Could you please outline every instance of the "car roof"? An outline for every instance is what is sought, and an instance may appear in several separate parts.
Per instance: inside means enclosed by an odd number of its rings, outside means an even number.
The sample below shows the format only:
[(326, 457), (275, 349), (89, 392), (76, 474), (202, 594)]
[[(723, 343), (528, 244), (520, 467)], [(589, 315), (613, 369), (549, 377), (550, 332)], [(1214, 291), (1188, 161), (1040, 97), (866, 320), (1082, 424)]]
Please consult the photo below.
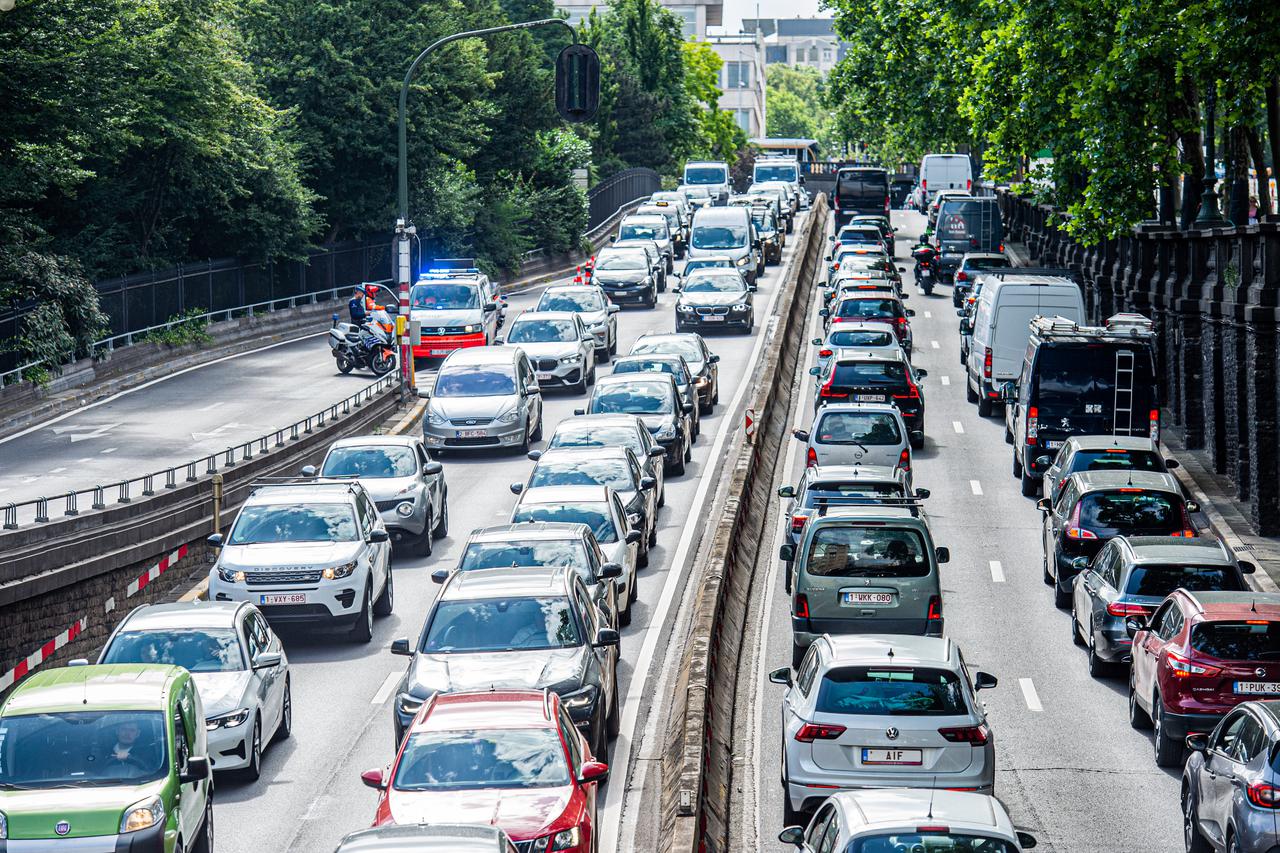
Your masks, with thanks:
[(549, 286), (543, 291), (543, 296), (548, 293), (579, 292), (585, 290), (595, 291), (599, 293), (603, 292), (598, 285), (576, 283), (572, 284), (553, 285)]
[(882, 362), (905, 363), (907, 359), (900, 347), (869, 350), (858, 347), (840, 347), (833, 357), (837, 363), (856, 361), (861, 362)]
[(539, 464), (549, 459), (588, 460), (604, 457), (617, 457), (625, 460), (629, 454), (634, 455), (628, 448), (620, 445), (610, 445), (601, 447), (577, 447), (573, 446), (549, 448), (544, 451), (535, 464)]
[(661, 213), (635, 213), (624, 216), (621, 222), (624, 223), (639, 220), (646, 222), (652, 222), (656, 223), (660, 222), (665, 223), (666, 219), (665, 215)]
[(556, 428), (557, 433), (562, 429), (567, 430), (576, 426), (586, 428), (602, 426), (624, 426), (635, 429), (644, 430), (643, 425), (638, 416), (625, 413), (597, 413), (576, 416), (561, 421)]
[[(468, 538), (468, 542), (502, 542), (513, 543), (523, 540), (550, 541), (581, 537), (591, 529), (585, 524), (573, 522), (548, 522), (538, 521), (486, 526), (474, 529)], [(602, 448), (582, 448), (598, 453)]]
[(841, 331), (872, 331), (881, 332), (892, 335), (892, 330), (882, 323), (878, 323), (865, 321), (856, 321), (852, 322), (843, 322), (837, 325), (833, 325), (826, 333), (825, 337), (828, 339), (834, 334)]
[(835, 793), (831, 798), (840, 803), (846, 813), (856, 813), (867, 827), (885, 826), (945, 825), (956, 831), (971, 829), (1000, 832), (1014, 838), (1014, 829), (1003, 809), (998, 807), (994, 798), (988, 795), (939, 789), (869, 788)]
[(516, 322), (528, 319), (537, 320), (562, 320), (571, 321), (577, 316), (577, 312), (569, 311), (552, 310), (545, 311), (527, 310), (520, 313), (515, 319)]
[(451, 574), (437, 600), (477, 599), (513, 597), (560, 596), (565, 595), (570, 570), (562, 566), (531, 566), (476, 569)]
[[(517, 727), (550, 728), (556, 727), (556, 717), (551, 713), (552, 697), (539, 691), (521, 690), (493, 690), (485, 692), (438, 694), (433, 697), (427, 713), (413, 722), (412, 731), (444, 731), (460, 729), (510, 728)], [(462, 574), (471, 575), (479, 572), (467, 572)]]
[(808, 478), (810, 482), (843, 481), (895, 481), (905, 478), (905, 472), (895, 467), (876, 465), (821, 465), (808, 468)]
[(1077, 435), (1068, 439), (1077, 449), (1088, 450), (1113, 448), (1129, 450), (1156, 450), (1155, 443), (1150, 437), (1111, 435)]
[(92, 665), (57, 667), (37, 671), (19, 684), (2, 707), (6, 715), (26, 713), (52, 713), (74, 710), (167, 710), (168, 696), (175, 682), (186, 675), (186, 671), (176, 666), (152, 664), (98, 664)]
[(1280, 725), (1280, 700), (1260, 700), (1244, 703), (1254, 707), (1266, 714), (1278, 725)]
[(658, 332), (650, 332), (642, 334), (637, 340), (636, 345), (642, 341), (677, 341), (688, 340), (700, 342), (701, 337), (698, 333), (682, 332), (668, 333)]
[(1199, 537), (1179, 537), (1137, 536), (1133, 537), (1117, 537), (1118, 542), (1127, 545), (1134, 563), (1186, 563), (1226, 565), (1235, 565), (1236, 561), (1217, 538), (1205, 536)]
[(402, 825), (390, 824), (351, 832), (343, 839), (338, 849), (339, 853), (454, 853), (479, 853), (483, 851), (507, 851), (508, 838), (502, 830), (494, 826), (467, 824), (414, 824)]
[(478, 346), (457, 349), (452, 352), (441, 366), (441, 371), (450, 366), (463, 365), (473, 365), (506, 364), (512, 362), (519, 347), (515, 346), (506, 347)]
[(1080, 471), (1071, 475), (1071, 479), (1076, 480), (1078, 487), (1083, 493), (1124, 488), (1135, 488), (1171, 492), (1181, 495), (1181, 486), (1172, 474), (1124, 469), (1116, 471)]
[(953, 650), (953, 643), (949, 638), (891, 634), (828, 634), (823, 636), (832, 650), (832, 665), (887, 664), (899, 665), (918, 664), (946, 664), (950, 662)]
[(1008, 256), (1004, 253), (1000, 252), (967, 252), (963, 257), (961, 261), (962, 265), (966, 261), (972, 259), (1002, 259), (1009, 260)]
[(357, 480), (344, 478), (340, 480), (316, 480), (309, 482), (285, 483), (255, 483), (251, 485), (251, 490), (245, 501), (245, 505), (252, 504), (265, 505), (303, 502), (317, 504), (350, 503), (353, 492), (362, 488)]
[(207, 628), (228, 628), (236, 625), (236, 615), (241, 608), (246, 606), (246, 602), (218, 601), (195, 601), (158, 604), (144, 604), (131, 611), (121, 623), (125, 630), (153, 630)]
[(889, 403), (865, 403), (837, 403), (824, 405), (819, 411), (818, 415), (833, 413), (856, 412), (871, 412), (897, 414), (899, 410), (896, 405)]
[(684, 356), (679, 353), (634, 353), (632, 354), (615, 356), (611, 359), (616, 369), (616, 365), (621, 362), (634, 361), (668, 361), (676, 363), (685, 362)]
[(923, 526), (924, 522), (917, 513), (914, 506), (876, 504), (830, 506), (825, 515), (819, 517), (814, 523), (832, 521), (843, 522), (861, 520), (885, 519), (896, 522), (908, 522), (917, 523)]
[(730, 256), (722, 254), (708, 254), (706, 255), (700, 255), (696, 257), (690, 257), (686, 258), (686, 263), (691, 262), (706, 262), (711, 261), (733, 263), (734, 261)]
[(339, 447), (364, 447), (393, 446), (411, 448), (420, 441), (416, 435), (377, 435), (371, 434), (339, 438), (330, 445), (330, 450)]
[(569, 502), (602, 502), (607, 499), (608, 487), (601, 485), (555, 485), (551, 486), (540, 486), (528, 489), (523, 492), (517, 507), (529, 504), (539, 504)]
[(1242, 591), (1213, 591), (1183, 592), (1197, 605), (1202, 614), (1210, 619), (1240, 619), (1257, 618), (1280, 619), (1280, 593), (1273, 593)]
[(596, 384), (597, 389), (608, 386), (649, 382), (660, 382), (668, 385), (675, 384), (674, 378), (668, 373), (656, 371), (645, 371), (634, 373), (614, 374), (598, 377)]

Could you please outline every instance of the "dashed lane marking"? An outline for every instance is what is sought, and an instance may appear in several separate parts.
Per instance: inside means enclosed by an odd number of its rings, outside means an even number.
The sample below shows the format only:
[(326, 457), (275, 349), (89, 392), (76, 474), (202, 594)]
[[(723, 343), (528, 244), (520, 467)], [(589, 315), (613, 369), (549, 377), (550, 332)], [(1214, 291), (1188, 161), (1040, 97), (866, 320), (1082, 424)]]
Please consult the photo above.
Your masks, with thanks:
[(932, 315), (930, 311), (926, 310), (924, 313), (924, 318), (928, 319), (932, 319)]
[(112, 447), (104, 449), (99, 453), (103, 454), (107, 454), (115, 452), (118, 450), (118, 447)]
[(387, 676), (371, 700), (371, 705), (382, 705), (389, 698), (391, 693), (394, 689), (400, 677), (401, 673), (397, 672), (391, 672)]
[(952, 424), (954, 431), (958, 434), (964, 434), (965, 431), (963, 425), (960, 421), (953, 421)]
[(1031, 678), (1019, 678), (1019, 685), (1028, 709), (1033, 712), (1043, 712), (1043, 707)]
[(990, 572), (993, 582), (1000, 583), (1005, 582), (1005, 576), (1000, 561), (989, 561)]
[(936, 340), (931, 340), (931, 348), (937, 350), (935, 349), (940, 349), (940, 343)]
[(983, 496), (983, 491), (980, 482), (977, 480), (970, 480), (969, 482), (972, 493), (976, 496)]
[(946, 386), (950, 386), (950, 377), (943, 374), (940, 378), (941, 385)]
[(50, 470), (49, 474), (58, 474), (68, 469), (64, 466), (58, 467)]

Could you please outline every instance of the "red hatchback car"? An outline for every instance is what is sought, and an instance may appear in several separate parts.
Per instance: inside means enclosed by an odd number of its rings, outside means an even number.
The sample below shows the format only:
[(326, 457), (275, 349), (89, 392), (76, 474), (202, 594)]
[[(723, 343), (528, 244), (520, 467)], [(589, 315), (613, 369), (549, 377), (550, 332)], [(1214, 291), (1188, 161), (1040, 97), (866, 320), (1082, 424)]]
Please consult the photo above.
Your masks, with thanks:
[(514, 690), (435, 695), (425, 702), (413, 721), (391, 766), (362, 773), (364, 783), (381, 791), (374, 824), (494, 823), (508, 834), (521, 853), (586, 852), (594, 850), (597, 814), (597, 790), (608, 774), (608, 766), (593, 759), (589, 747), (554, 692)]
[(1135, 728), (1155, 727), (1155, 762), (1160, 766), (1176, 766), (1181, 762), (1186, 734), (1211, 732), (1223, 715), (1245, 700), (1280, 697), (1280, 594), (1245, 592), (1190, 592), (1180, 588), (1168, 596), (1145, 625), (1136, 616), (1125, 623), (1133, 639), (1129, 689), (1129, 720)]

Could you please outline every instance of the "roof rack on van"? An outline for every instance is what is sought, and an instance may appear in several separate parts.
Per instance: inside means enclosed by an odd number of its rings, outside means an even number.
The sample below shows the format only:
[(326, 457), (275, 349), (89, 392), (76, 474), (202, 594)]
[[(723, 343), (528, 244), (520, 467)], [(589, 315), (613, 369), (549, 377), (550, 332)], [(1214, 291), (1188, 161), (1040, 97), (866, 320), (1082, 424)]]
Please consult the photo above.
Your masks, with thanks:
[(1145, 338), (1152, 338), (1155, 333), (1153, 321), (1142, 315), (1133, 313), (1114, 314), (1103, 326), (1094, 326), (1082, 325), (1073, 320), (1059, 316), (1047, 317), (1038, 316), (1031, 320), (1031, 331), (1042, 338), (1083, 337), (1114, 340)]
[(1075, 281), (1077, 274), (1072, 270), (1064, 268), (1030, 267), (1011, 267), (1001, 269), (981, 270), (980, 275), (998, 278), (1045, 277), (1063, 277)]

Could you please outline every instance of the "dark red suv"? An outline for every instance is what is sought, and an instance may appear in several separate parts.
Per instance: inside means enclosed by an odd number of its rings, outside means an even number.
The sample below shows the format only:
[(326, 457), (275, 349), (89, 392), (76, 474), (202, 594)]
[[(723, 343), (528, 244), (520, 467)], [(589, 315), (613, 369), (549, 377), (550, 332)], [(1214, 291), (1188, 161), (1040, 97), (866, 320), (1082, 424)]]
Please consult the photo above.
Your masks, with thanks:
[(1230, 592), (1190, 592), (1180, 588), (1168, 596), (1145, 625), (1135, 616), (1125, 622), (1133, 639), (1129, 694), (1129, 720), (1136, 729), (1155, 725), (1155, 762), (1161, 766), (1176, 766), (1181, 762), (1186, 734), (1211, 732), (1223, 715), (1245, 700), (1280, 697), (1280, 593)]

